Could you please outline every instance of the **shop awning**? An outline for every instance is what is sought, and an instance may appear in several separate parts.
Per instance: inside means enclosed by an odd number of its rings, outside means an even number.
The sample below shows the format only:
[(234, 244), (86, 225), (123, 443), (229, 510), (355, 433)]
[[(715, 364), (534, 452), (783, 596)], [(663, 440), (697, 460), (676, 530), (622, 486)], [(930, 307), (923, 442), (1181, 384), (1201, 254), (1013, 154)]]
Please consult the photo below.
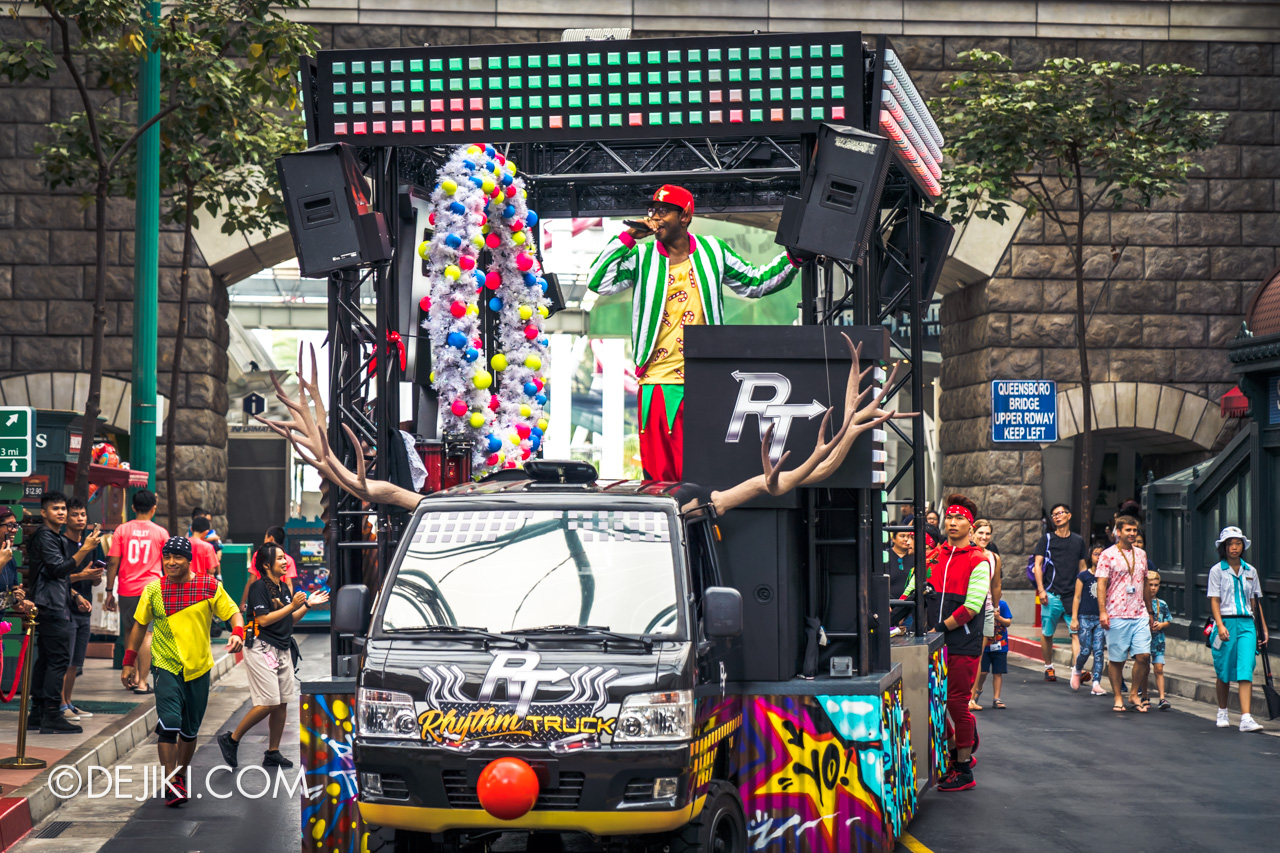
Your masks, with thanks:
[(1222, 416), (1232, 418), (1244, 418), (1248, 413), (1249, 401), (1237, 385), (1220, 398), (1220, 407)]
[[(90, 465), (90, 485), (108, 485), (124, 488), (147, 488), (149, 481), (149, 473), (144, 471), (94, 464)], [(77, 462), (67, 462), (66, 467), (66, 478), (69, 483), (74, 481), (77, 471)]]

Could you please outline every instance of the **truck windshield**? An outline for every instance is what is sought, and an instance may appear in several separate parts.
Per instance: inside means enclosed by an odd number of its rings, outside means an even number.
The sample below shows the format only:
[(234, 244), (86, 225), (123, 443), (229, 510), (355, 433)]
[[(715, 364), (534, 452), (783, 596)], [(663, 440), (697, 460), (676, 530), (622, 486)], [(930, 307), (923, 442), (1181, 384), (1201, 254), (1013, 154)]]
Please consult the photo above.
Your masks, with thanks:
[(435, 625), (469, 626), (498, 632), (554, 625), (592, 625), (627, 634), (672, 634), (678, 630), (676, 582), (669, 516), (661, 511), (569, 510), (440, 511), (424, 513), (410, 534), (410, 544), (389, 593), (382, 620), (382, 631), (415, 631)]

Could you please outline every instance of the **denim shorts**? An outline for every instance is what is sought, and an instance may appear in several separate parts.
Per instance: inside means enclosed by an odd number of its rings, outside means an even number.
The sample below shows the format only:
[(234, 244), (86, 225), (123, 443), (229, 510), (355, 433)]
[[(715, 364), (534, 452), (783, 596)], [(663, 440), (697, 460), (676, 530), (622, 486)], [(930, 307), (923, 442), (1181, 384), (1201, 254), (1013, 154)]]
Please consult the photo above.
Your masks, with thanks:
[(1112, 617), (1110, 621), (1111, 627), (1106, 631), (1107, 647), (1107, 657), (1110, 662), (1123, 663), (1134, 655), (1149, 654), (1151, 646), (1150, 621), (1146, 616), (1132, 618), (1120, 618)]

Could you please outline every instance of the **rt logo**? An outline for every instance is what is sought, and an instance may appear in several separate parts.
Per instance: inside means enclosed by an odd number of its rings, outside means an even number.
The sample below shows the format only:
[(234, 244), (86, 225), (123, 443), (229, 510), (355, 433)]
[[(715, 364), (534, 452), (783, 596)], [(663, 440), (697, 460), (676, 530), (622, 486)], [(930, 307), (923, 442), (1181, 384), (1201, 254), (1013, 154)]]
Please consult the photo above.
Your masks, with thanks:
[[(811, 419), (824, 414), (827, 408), (815, 399), (809, 403), (787, 403), (792, 388), (790, 380), (784, 375), (777, 373), (746, 373), (734, 371), (731, 376), (741, 384), (725, 439), (726, 443), (739, 443), (748, 415), (755, 415), (758, 420), (760, 440), (764, 440), (769, 424), (775, 424), (769, 451), (769, 457), (772, 464), (777, 465), (782, 456), (793, 418)], [(755, 399), (756, 388), (773, 388), (772, 398)]]

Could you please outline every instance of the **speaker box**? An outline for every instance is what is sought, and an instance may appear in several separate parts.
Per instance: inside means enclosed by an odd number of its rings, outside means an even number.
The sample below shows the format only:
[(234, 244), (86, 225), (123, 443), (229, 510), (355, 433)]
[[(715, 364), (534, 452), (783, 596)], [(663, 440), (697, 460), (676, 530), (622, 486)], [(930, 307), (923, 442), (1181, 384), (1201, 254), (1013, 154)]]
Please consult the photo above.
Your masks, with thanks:
[[(920, 211), (920, 231), (919, 262), (921, 274), (921, 292), (923, 305), (927, 305), (933, 298), (956, 230), (947, 219), (925, 211)], [(908, 239), (909, 224), (905, 219), (894, 226), (888, 241), (888, 256), (884, 259), (880, 293), (882, 299), (887, 301), (893, 298), (909, 284), (910, 262)]]
[(846, 126), (823, 124), (818, 129), (816, 153), (803, 183), (801, 196), (786, 198), (775, 242), (788, 248), (860, 264), (865, 257), (889, 167), (889, 141), (883, 137)]
[(371, 210), (369, 186), (360, 171), (352, 147), (338, 143), (317, 146), (302, 152), (282, 156), (276, 160), (291, 233), (302, 277), (324, 277), (330, 272), (386, 260), (392, 256), (388, 229), (381, 213)]
[(781, 681), (791, 679), (799, 672), (804, 645), (804, 624), (803, 541), (799, 535), (799, 516), (797, 510), (737, 508), (718, 521), (723, 537), (720, 547), (720, 567), (723, 583), (740, 591), (743, 600), (744, 624), (750, 626), (732, 646), (726, 662), (728, 679), (732, 681)]

